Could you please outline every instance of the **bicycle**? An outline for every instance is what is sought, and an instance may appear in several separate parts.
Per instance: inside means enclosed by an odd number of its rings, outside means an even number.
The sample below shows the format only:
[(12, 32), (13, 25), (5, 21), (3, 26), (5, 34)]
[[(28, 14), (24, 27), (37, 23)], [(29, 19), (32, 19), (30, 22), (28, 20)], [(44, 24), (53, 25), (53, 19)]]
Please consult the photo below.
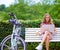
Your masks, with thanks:
[(11, 18), (10, 20), (9, 18), (9, 21), (12, 25), (13, 23), (13, 30), (11, 35), (9, 35), (2, 40), (1, 45), (1, 50), (26, 50), (26, 44), (23, 38), (22, 39), (20, 32), (21, 34), (21, 21), (17, 20), (17, 16), (16, 18), (15, 14), (11, 13), (12, 14), (9, 14)]

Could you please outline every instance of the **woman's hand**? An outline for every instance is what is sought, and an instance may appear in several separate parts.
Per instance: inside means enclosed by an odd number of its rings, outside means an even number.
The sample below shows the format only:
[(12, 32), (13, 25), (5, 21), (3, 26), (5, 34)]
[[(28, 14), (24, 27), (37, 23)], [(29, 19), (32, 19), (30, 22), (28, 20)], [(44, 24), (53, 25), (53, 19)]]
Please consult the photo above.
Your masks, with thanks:
[(54, 30), (54, 35), (57, 33), (56, 28)]
[(54, 31), (54, 35), (58, 32)]
[(35, 34), (37, 35), (41, 35), (41, 32), (40, 31)]

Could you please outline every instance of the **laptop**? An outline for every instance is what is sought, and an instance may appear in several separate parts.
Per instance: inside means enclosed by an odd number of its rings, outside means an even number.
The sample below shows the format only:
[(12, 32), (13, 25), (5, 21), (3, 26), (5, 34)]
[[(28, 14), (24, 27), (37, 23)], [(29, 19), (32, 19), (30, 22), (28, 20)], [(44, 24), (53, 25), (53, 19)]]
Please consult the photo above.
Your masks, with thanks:
[(53, 33), (54, 33), (54, 24), (44, 24), (44, 26), (43, 24), (41, 28), (44, 30), (42, 31), (49, 31)]

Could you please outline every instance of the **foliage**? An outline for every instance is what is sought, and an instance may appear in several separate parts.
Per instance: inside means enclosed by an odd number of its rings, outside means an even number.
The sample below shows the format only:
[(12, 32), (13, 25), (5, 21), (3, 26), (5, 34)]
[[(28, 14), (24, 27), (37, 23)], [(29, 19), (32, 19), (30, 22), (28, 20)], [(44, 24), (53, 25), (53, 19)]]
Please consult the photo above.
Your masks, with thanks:
[[(60, 19), (59, 11), (60, 12), (60, 4), (40, 4), (40, 3), (34, 4), (29, 6), (28, 3), (24, 3), (24, 1), (23, 0), (21, 1), (21, 0), (19, 0), (19, 3), (18, 4), (10, 5), (10, 6), (4, 9), (4, 11), (2, 12), (2, 11), (0, 13), (3, 14), (3, 15), (0, 16), (5, 16), (0, 18), (1, 19), (2, 18), (2, 20), (8, 20), (9, 18), (8, 15), (11, 12), (15, 13), (18, 19), (21, 19), (21, 20), (36, 20), (36, 19), (42, 19), (44, 15), (46, 12), (49, 13), (54, 20), (56, 18), (56, 19)], [(22, 2), (21, 4), (20, 2)], [(3, 12), (5, 12), (3, 13)], [(55, 1), (56, 2), (56, 1)], [(5, 14), (4, 14), (5, 13)]]
[(4, 4), (0, 5), (0, 11), (2, 11), (6, 8)]
[(0, 42), (1, 42), (3, 38), (4, 40), (4, 36), (5, 37), (12, 33), (12, 25), (5, 22), (0, 22)]

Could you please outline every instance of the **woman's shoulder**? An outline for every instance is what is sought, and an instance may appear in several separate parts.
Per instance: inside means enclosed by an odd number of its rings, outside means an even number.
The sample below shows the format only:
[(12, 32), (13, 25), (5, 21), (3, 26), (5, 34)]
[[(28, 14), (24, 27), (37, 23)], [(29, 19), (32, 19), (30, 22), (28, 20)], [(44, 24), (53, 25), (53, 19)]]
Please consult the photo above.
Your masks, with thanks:
[(54, 23), (50, 23), (53, 25), (54, 25)]
[(46, 23), (41, 23), (40, 26), (44, 25)]

